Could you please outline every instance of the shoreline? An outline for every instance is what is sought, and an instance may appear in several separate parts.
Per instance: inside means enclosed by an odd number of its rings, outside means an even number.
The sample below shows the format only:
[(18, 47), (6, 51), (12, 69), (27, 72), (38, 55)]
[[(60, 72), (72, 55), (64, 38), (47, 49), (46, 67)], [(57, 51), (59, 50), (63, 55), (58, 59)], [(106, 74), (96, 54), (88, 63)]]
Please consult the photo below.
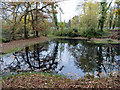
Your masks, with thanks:
[(49, 37), (56, 38), (69, 39), (83, 40), (87, 40), (89, 43), (100, 44), (120, 44), (120, 40), (108, 38), (106, 37), (107, 38), (102, 37), (104, 38), (93, 38), (89, 39), (85, 37), (73, 37), (59, 36), (51, 36)]
[(42, 43), (48, 40), (48, 38), (46, 37), (41, 36), (41, 37), (34, 38), (26, 39), (16, 40), (6, 43), (2, 43), (2, 52), (3, 54), (6, 53), (4, 54), (8, 53), (18, 50), (28, 45), (31, 45), (37, 43)]
[(52, 39), (62, 38), (63, 39), (74, 39), (81, 40), (85, 40), (89, 43), (98, 44), (120, 44), (120, 40), (115, 39), (103, 38), (93, 38), (89, 39), (85, 37), (72, 37), (58, 36), (50, 36), (46, 37), (42, 36), (41, 37), (33, 38), (25, 39), (15, 40), (10, 42), (4, 43), (2, 43), (2, 49), (1, 47), (2, 54), (10, 53), (18, 50), (23, 48), (24, 47), (28, 45), (31, 45), (37, 43), (42, 43)]

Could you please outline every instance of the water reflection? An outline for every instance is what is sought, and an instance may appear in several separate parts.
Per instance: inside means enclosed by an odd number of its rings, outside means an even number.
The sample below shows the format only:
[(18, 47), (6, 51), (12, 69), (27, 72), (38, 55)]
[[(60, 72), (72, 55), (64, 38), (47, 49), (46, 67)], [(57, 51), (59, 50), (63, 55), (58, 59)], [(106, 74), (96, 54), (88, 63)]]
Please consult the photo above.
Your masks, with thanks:
[[(48, 50), (47, 51), (48, 47), (46, 48), (42, 46), (44, 45), (36, 44), (35, 45), (28, 47), (28, 46), (23, 49), (23, 50), (16, 52), (11, 55), (11, 54), (7, 56), (3, 56), (4, 62), (2, 66), (2, 68), (3, 72), (8, 71), (6, 72), (11, 72), (26, 71), (44, 71), (48, 72), (52, 71), (57, 72), (59, 71), (54, 71), (56, 67), (57, 69), (58, 61), (56, 59), (57, 54), (58, 50), (58, 44), (57, 42), (55, 46), (54, 44), (53, 50), (50, 54), (45, 52), (49, 51)], [(7, 63), (5, 60), (9, 61), (8, 60), (9, 58), (12, 59), (13, 59), (13, 60)], [(61, 66), (59, 69), (60, 72), (64, 66)], [(48, 43), (47, 46), (49, 45)]]
[[(112, 46), (111, 44), (110, 46), (104, 45), (95, 45), (82, 43), (78, 43), (78, 44), (73, 46), (73, 45), (69, 47), (69, 50), (74, 57), (75, 59), (75, 63), (77, 66), (77, 67), (82, 69), (84, 73), (85, 72), (92, 72), (90, 73), (97, 71), (97, 72), (98, 77), (101, 72), (105, 72), (106, 73), (111, 72), (116, 70), (119, 71), (120, 59), (120, 53), (118, 49), (118, 47), (119, 45), (114, 46), (114, 45)], [(116, 48), (117, 46), (117, 50)]]
[(119, 71), (120, 63), (120, 56), (119, 45), (98, 45), (90, 44), (85, 41), (78, 40), (60, 39), (55, 39), (57, 40), (52, 40), (42, 44), (36, 44), (28, 47), (28, 46), (21, 50), (17, 52), (15, 52), (11, 54), (6, 55), (2, 57), (3, 61), (2, 68), (2, 72), (10, 72), (29, 71), (39, 71), (50, 72), (61, 73), (65, 74), (69, 73), (75, 74), (79, 76), (84, 76), (86, 73), (87, 72), (93, 73), (99, 76), (100, 76), (101, 73), (104, 72), (107, 74), (110, 72), (117, 71)]

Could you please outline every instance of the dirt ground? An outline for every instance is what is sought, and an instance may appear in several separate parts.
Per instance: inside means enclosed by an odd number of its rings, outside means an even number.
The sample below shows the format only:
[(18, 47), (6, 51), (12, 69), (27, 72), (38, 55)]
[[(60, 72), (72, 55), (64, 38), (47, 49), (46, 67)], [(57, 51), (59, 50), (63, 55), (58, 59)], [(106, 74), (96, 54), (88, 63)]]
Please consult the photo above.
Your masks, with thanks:
[(21, 74), (21, 76), (19, 73), (19, 76), (15, 75), (17, 76), (12, 76), (7, 78), (3, 80), (3, 86), (4, 90), (8, 90), (9, 87), (9, 90), (13, 89), (16, 90), (16, 89), (19, 90), (25, 90), (23, 89), (28, 90), (28, 89), (30, 90), (35, 89), (35, 90), (43, 88), (51, 88), (56, 90), (67, 88), (72, 88), (72, 90), (77, 89), (75, 88), (79, 88), (77, 90), (84, 88), (95, 88), (99, 90), (100, 89), (105, 89), (110, 90), (108, 89), (114, 90), (118, 90), (120, 87), (120, 79), (119, 75), (115, 76), (106, 77), (102, 78), (103, 77), (99, 78), (95, 78), (94, 75), (87, 75), (82, 78), (80, 78), (76, 80), (65, 78), (62, 77), (57, 75), (49, 74), (32, 73), (31, 74), (27, 73), (26, 72), (26, 76), (25, 74)]
[(29, 45), (35, 43), (40, 43), (48, 40), (48, 38), (46, 37), (39, 37), (37, 38), (24, 39), (20, 40), (15, 40), (8, 43), (2, 43), (2, 53), (5, 53), (15, 49), (16, 48), (21, 47), (25, 47), (23, 46)]

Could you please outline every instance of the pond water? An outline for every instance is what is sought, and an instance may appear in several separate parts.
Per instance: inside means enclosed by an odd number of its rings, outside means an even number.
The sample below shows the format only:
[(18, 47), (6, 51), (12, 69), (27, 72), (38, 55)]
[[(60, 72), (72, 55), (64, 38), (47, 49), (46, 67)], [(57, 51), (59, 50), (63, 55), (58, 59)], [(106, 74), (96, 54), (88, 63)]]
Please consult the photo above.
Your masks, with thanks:
[(66, 76), (71, 76), (74, 78), (79, 78), (79, 76), (82, 77), (88, 73), (88, 72), (97, 76), (101, 75), (99, 74), (108, 75), (110, 71), (111, 72), (116, 72), (120, 71), (120, 45), (98, 45), (87, 43), (86, 41), (82, 40), (63, 39), (54, 39), (41, 44), (38, 43), (38, 44), (33, 45), (24, 47), (23, 49), (13, 53), (10, 53), (6, 55), (2, 56), (1, 60), (2, 65), (1, 66), (2, 74), (5, 75), (9, 73), (13, 73), (12, 74), (22, 71), (24, 72), (27, 71), (34, 71), (39, 72), (39, 71), (56, 73), (61, 74), (68, 75)]

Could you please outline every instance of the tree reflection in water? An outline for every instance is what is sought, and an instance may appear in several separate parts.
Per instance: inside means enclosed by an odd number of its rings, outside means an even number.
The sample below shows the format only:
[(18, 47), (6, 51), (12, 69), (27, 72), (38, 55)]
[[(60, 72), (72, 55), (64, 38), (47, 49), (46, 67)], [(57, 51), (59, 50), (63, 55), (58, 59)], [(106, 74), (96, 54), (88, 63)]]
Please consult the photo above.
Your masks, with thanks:
[[(79, 42), (78, 44), (74, 45), (74, 44), (69, 47), (69, 50), (74, 57), (75, 59), (75, 63), (77, 67), (82, 69), (84, 73), (85, 72), (91, 72), (89, 73), (96, 72), (97, 72), (98, 77), (100, 73), (105, 72), (107, 75), (110, 71), (111, 72), (115, 70), (119, 71), (120, 63), (120, 52), (118, 50), (118, 46), (120, 45), (117, 45), (113, 47), (113, 45), (95, 45), (87, 43), (81, 42), (81, 43)], [(76, 41), (72, 42), (73, 43)], [(116, 48), (117, 46), (117, 50)]]
[[(28, 47), (28, 46), (24, 49), (20, 51), (13, 53), (14, 57), (14, 61), (8, 65), (7, 66), (4, 70), (8, 70), (9, 68), (10, 72), (21, 71), (43, 71), (50, 72), (50, 71), (58, 73), (57, 72), (59, 71), (55, 71), (56, 67), (57, 69), (58, 61), (56, 61), (57, 51), (58, 53), (57, 49), (58, 51), (58, 41), (54, 47), (53, 51), (52, 52), (50, 56), (50, 54), (44, 55), (42, 55), (42, 52), (46, 51), (48, 49), (46, 49), (42, 46), (39, 45), (41, 44), (36, 44), (33, 46)], [(63, 70), (61, 69), (65, 66), (60, 66), (62, 67), (58, 70)]]
[[(96, 45), (85, 42), (87, 41), (81, 40), (63, 39), (57, 39), (41, 44), (37, 44), (30, 46), (25, 47), (23, 50), (16, 52), (13, 53), (14, 57), (14, 60), (10, 63), (5, 66), (3, 72), (9, 69), (10, 72), (13, 72), (21, 70), (24, 71), (37, 71), (56, 72), (63, 71), (62, 74), (66, 73), (70, 70), (76, 70), (75, 73), (79, 73), (79, 69), (80, 71), (81, 69), (82, 73), (91, 72), (89, 73), (95, 72), (98, 77), (100, 73), (104, 72), (108, 74), (110, 72), (115, 71), (119, 71), (120, 60), (120, 56), (119, 45)], [(65, 59), (69, 59), (72, 61), (67, 60)], [(3, 61), (5, 61), (4, 59)], [(59, 59), (61, 60), (58, 60)]]

